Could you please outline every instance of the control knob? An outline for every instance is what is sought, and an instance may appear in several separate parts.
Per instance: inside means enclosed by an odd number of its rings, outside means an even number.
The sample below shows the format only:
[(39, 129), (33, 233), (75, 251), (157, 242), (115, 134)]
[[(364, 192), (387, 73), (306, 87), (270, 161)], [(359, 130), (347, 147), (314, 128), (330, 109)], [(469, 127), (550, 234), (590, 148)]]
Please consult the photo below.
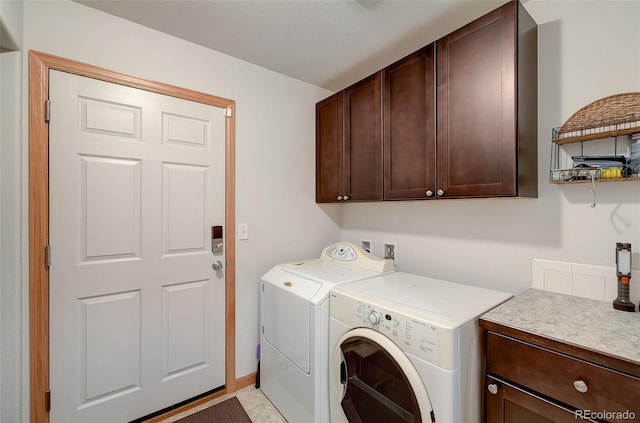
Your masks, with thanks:
[(374, 325), (378, 325), (379, 324), (381, 320), (381, 314), (375, 311), (371, 311), (369, 315), (369, 319), (370, 323)]

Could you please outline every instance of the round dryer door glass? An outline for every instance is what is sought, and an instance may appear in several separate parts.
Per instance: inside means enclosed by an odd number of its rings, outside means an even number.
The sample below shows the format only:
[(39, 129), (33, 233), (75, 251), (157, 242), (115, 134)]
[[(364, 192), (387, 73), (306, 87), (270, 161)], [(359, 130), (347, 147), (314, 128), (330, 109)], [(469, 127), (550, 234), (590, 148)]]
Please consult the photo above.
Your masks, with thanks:
[[(345, 415), (350, 422), (407, 422), (414, 423), (423, 421), (415, 394), (405, 374), (394, 358), (379, 344), (367, 338), (356, 336), (347, 339), (340, 345), (344, 359), (340, 371), (341, 384), (346, 385), (345, 395), (341, 403)], [(428, 417), (424, 421), (429, 422), (432, 420)]]

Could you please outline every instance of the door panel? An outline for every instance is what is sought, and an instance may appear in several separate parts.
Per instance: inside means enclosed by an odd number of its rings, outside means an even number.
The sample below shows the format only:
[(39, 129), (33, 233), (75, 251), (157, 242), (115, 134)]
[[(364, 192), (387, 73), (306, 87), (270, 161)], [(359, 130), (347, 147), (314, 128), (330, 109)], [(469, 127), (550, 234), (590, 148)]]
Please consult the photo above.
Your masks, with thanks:
[(491, 377), (485, 377), (485, 387), (494, 384), (497, 388), (497, 394), (492, 394), (487, 391), (485, 398), (485, 420), (490, 423), (548, 423), (552, 422), (559, 423), (568, 423), (578, 421), (594, 421), (588, 418), (579, 419), (576, 413), (560, 403), (556, 404), (547, 397), (541, 397), (533, 392), (527, 392)]
[(345, 192), (354, 201), (382, 200), (383, 191), (382, 173), (383, 169), (382, 158), (382, 139), (381, 116), (382, 112), (381, 95), (381, 70), (344, 90), (345, 125), (344, 142), (345, 147), (344, 168)]
[(515, 24), (515, 3), (510, 3), (436, 41), (437, 57), (437, 173), (438, 189), (444, 190), (444, 197), (516, 196), (517, 169), (516, 164), (516, 77), (514, 64), (516, 55)]
[(391, 200), (435, 198), (433, 194), (429, 196), (426, 191), (436, 192), (435, 96), (435, 60), (433, 43), (393, 64), (384, 69), (384, 200)]
[(177, 254), (189, 251), (206, 253), (205, 247), (207, 242), (206, 219), (206, 192), (207, 167), (169, 163), (162, 163), (163, 207), (163, 254)]
[(132, 160), (80, 155), (81, 174), (80, 179), (82, 185), (80, 193), (82, 210), (80, 227), (84, 232), (81, 238), (82, 246), (82, 261), (116, 259), (140, 257), (141, 238), (141, 186), (140, 182), (141, 172), (141, 160)]
[(207, 335), (205, 322), (206, 318), (206, 287), (207, 281), (195, 281), (187, 283), (163, 287), (162, 297), (163, 339), (163, 369), (162, 374), (163, 380), (178, 377), (184, 374), (207, 366)]
[(340, 92), (316, 104), (316, 202), (338, 202), (338, 197), (345, 194), (344, 180), (343, 115), (343, 92)]
[[(99, 401), (109, 400), (119, 395), (133, 392), (141, 389), (140, 367), (141, 361), (139, 341), (141, 314), (140, 290), (125, 293), (111, 294), (79, 299), (81, 306), (81, 348), (84, 352), (81, 362), (86, 370), (82, 380), (86, 380), (80, 408), (90, 407)], [(107, 337), (102, 334), (113, 334)], [(106, 373), (110, 377), (103, 377)]]
[(50, 384), (52, 393), (51, 422), (129, 421), (225, 385), (225, 330), (224, 273), (212, 271), (211, 262), (225, 258), (211, 253), (211, 226), (224, 223), (224, 156), (225, 120), (223, 109), (61, 72), (50, 71), (50, 96), (53, 112), (50, 125), (50, 241), (53, 261), (50, 270)]

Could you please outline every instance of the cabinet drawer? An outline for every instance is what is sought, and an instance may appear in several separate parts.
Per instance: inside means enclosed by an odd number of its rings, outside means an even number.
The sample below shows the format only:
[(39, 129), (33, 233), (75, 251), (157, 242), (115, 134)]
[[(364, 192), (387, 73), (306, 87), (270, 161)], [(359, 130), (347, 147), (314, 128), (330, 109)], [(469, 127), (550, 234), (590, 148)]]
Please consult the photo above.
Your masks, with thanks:
[[(640, 403), (637, 396), (640, 391), (640, 379), (636, 378), (593, 364), (526, 343), (492, 333), (487, 333), (487, 373), (496, 375), (544, 395), (567, 404), (579, 410), (588, 410), (592, 412), (627, 413), (626, 418), (620, 418), (620, 421), (640, 421)], [(604, 418), (613, 421), (618, 420), (614, 414)]]
[(485, 385), (488, 387), (494, 385), (498, 391), (494, 394), (487, 391), (486, 402), (486, 423), (493, 423), (497, 422), (508, 423), (548, 423), (550, 422), (559, 423), (591, 422), (594, 420), (586, 419), (576, 419), (575, 413), (569, 409), (539, 397), (527, 391), (514, 387), (503, 381), (487, 377)]

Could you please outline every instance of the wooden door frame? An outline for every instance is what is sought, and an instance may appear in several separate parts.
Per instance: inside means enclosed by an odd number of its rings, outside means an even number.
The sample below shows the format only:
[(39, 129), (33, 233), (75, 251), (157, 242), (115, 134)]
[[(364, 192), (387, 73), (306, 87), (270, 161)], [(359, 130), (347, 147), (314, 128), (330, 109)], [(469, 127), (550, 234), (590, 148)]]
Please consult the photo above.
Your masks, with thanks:
[(48, 423), (49, 356), (49, 272), (46, 263), (45, 249), (49, 242), (49, 143), (48, 124), (45, 118), (45, 103), (48, 98), (49, 86), (49, 70), (56, 70), (214, 106), (228, 109), (231, 115), (226, 118), (225, 129), (225, 223), (226, 228), (225, 247), (226, 254), (225, 289), (225, 392), (234, 392), (236, 388), (235, 367), (235, 183), (235, 101), (167, 84), (139, 78), (72, 60), (30, 50), (29, 57), (28, 129), (29, 134), (29, 319), (30, 371), (30, 421)]

